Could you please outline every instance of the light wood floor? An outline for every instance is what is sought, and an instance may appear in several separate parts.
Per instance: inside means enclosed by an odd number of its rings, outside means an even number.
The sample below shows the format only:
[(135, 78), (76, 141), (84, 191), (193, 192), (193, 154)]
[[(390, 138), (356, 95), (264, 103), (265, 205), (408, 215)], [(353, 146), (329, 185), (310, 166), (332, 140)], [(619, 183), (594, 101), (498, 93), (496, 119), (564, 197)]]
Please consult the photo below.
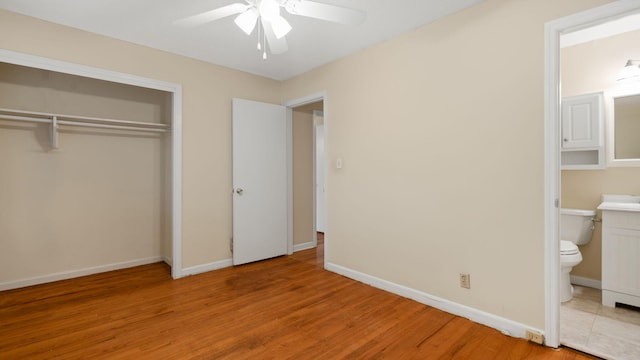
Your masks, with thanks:
[(592, 359), (566, 349), (554, 350), (503, 335), (495, 330), (322, 270), (322, 245), (320, 251), (306, 250), (294, 255), (173, 280), (167, 265), (155, 264), (0, 293), (0, 359), (77, 359), (84, 358), (133, 359), (499, 359)]

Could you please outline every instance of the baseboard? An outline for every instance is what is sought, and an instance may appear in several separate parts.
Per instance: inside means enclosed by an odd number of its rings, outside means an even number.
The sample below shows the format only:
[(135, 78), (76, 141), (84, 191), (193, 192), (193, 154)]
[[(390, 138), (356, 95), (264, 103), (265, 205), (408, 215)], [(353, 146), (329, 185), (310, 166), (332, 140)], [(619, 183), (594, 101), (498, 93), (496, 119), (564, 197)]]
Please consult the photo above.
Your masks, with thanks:
[(186, 268), (182, 269), (182, 276), (187, 276), (194, 275), (223, 268), (232, 266), (233, 264), (232, 259), (226, 259), (209, 263)]
[(457, 315), (498, 330), (507, 335), (520, 338), (525, 338), (526, 331), (530, 330), (544, 334), (543, 330), (533, 328), (529, 326), (476, 309), (441, 298), (401, 285), (388, 281), (332, 263), (328, 263), (326, 269), (344, 276), (392, 293), (405, 297), (452, 314)]
[(76, 270), (66, 271), (13, 281), (0, 283), (0, 291), (8, 290), (58, 281), (105, 272), (139, 266), (164, 261), (164, 257), (160, 256), (156, 256), (147, 258), (93, 267)]
[[(233, 262), (232, 259), (226, 259), (210, 263), (204, 264), (182, 269), (182, 276), (194, 275), (223, 268), (233, 266)], [(294, 252), (308, 249), (316, 247), (316, 243), (312, 242), (305, 243), (294, 245)]]
[(598, 289), (602, 289), (601, 281), (589, 278), (574, 275), (570, 275), (570, 280), (572, 284)]
[(162, 258), (164, 262), (170, 266), (172, 266), (172, 258), (167, 256), (163, 256)]
[(315, 242), (311, 241), (312, 242), (308, 242), (294, 245), (293, 250), (295, 252), (310, 249), (314, 248), (318, 245)]

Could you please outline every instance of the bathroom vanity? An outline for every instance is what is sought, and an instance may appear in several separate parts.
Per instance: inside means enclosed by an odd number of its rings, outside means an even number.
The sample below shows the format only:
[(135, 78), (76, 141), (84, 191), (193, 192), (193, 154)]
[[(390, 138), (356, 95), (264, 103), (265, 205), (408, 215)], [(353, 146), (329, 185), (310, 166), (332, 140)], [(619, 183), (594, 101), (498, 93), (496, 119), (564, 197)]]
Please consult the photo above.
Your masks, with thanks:
[(614, 308), (616, 303), (620, 303), (640, 307), (640, 196), (624, 195), (603, 195), (602, 202), (597, 208), (602, 211), (602, 304)]

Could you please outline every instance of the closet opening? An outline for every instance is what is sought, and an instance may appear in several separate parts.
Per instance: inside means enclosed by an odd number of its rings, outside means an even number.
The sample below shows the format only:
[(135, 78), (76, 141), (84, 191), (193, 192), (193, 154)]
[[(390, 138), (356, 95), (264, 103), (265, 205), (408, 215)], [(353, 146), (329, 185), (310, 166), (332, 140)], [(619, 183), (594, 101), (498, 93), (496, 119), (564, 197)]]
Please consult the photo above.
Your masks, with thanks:
[(15, 288), (161, 261), (179, 269), (172, 269), (173, 278), (180, 276), (180, 262), (176, 262), (179, 239), (175, 239), (175, 225), (180, 216), (175, 199), (176, 177), (174, 161), (175, 149), (174, 116), (176, 112), (176, 92), (136, 85), (137, 80), (132, 77), (126, 83), (104, 80), (114, 74), (104, 71), (100, 78), (77, 75), (87, 68), (66, 64), (74, 70), (68, 72), (28, 66), (22, 61), (0, 63), (0, 163), (3, 167), (0, 177), (0, 229), (2, 235), (0, 258), (4, 270), (0, 273), (0, 290)]

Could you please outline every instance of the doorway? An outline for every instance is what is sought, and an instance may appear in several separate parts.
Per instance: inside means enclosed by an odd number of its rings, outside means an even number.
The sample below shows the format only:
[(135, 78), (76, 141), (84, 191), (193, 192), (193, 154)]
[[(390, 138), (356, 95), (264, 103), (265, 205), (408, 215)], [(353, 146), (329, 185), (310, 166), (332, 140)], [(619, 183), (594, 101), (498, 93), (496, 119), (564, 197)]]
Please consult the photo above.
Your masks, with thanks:
[[(293, 235), (291, 242), (292, 252), (316, 248), (318, 254), (323, 254), (324, 250), (327, 212), (326, 207), (326, 147), (326, 104), (325, 95), (322, 93), (291, 101), (286, 103), (291, 132), (290, 158), (291, 164), (291, 218), (291, 225), (290, 230)], [(321, 260), (324, 265), (324, 255)]]
[[(640, 312), (620, 307), (608, 307), (603, 305), (601, 280), (602, 276), (603, 243), (601, 222), (595, 221), (589, 243), (578, 246), (582, 261), (571, 269), (571, 281), (574, 291), (571, 299), (562, 303), (560, 310), (560, 344), (606, 358), (622, 359), (636, 359), (640, 357)], [(628, 59), (640, 55), (640, 47), (637, 40), (640, 35), (640, 15), (631, 15), (563, 35), (560, 39), (560, 78), (563, 108), (583, 98), (602, 99), (597, 104), (611, 110), (613, 97), (627, 89), (640, 93), (640, 82), (629, 80), (618, 81), (618, 75)], [(561, 171), (561, 200), (562, 208), (578, 209), (594, 211), (601, 202), (601, 194), (631, 194), (639, 191), (640, 168), (623, 168), (604, 165), (604, 149), (599, 151), (599, 157), (592, 160), (593, 164), (576, 164), (571, 156), (592, 145), (580, 145), (578, 149), (572, 149), (563, 141)], [(604, 143), (604, 123), (613, 120), (613, 116), (604, 116), (611, 111), (593, 111), (594, 115), (602, 113), (589, 122), (598, 127), (593, 132), (596, 146), (603, 145), (612, 148), (612, 142)], [(563, 139), (568, 137), (567, 131), (563, 131)], [(560, 227), (565, 227), (561, 216)], [(567, 118), (562, 118), (563, 124), (567, 123)]]
[[(559, 232), (560, 224), (559, 210), (561, 206), (561, 184), (560, 144), (561, 140), (560, 125), (560, 99), (562, 95), (560, 91), (560, 36), (627, 16), (640, 11), (640, 4), (636, 2), (616, 2), (547, 23), (545, 27), (545, 202), (545, 310), (546, 316), (545, 320), (546, 344), (553, 347), (558, 347), (561, 343), (559, 280), (560, 272), (559, 249), (560, 245)], [(601, 356), (607, 354), (598, 349), (581, 348), (581, 350), (594, 353)]]

